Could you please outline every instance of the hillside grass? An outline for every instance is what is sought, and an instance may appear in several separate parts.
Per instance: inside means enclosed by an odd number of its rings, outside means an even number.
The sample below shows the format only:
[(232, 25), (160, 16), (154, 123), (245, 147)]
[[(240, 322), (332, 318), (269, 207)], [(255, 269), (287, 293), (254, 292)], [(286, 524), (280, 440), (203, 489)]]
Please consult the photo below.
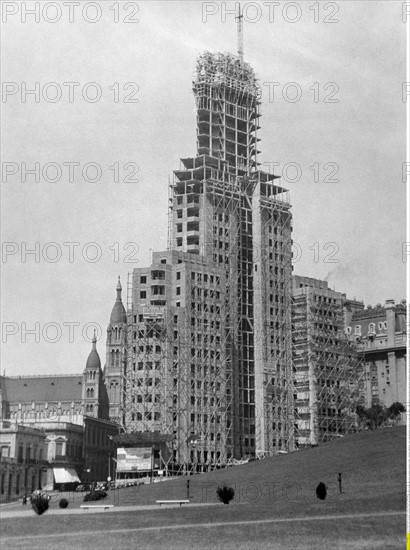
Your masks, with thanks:
[[(57, 510), (58, 504), (52, 504), (52, 512), (40, 517), (16, 507), (2, 508), (0, 513), (15, 509), (17, 517), (2, 519), (1, 534), (6, 548), (21, 548), (29, 545), (34, 548), (136, 548), (144, 549), (171, 548), (277, 548), (291, 549), (344, 548), (383, 549), (404, 548), (405, 524), (405, 492), (406, 438), (405, 426), (360, 433), (314, 448), (195, 476), (181, 477), (160, 483), (112, 491), (104, 501), (115, 505), (114, 511), (93, 513), (76, 510), (82, 502), (82, 494), (69, 495), (71, 501), (68, 510)], [(163, 508), (152, 507), (156, 500), (187, 498), (186, 481), (190, 480), (190, 501), (197, 506)], [(235, 498), (228, 506), (218, 503), (215, 487), (223, 483), (235, 488)], [(320, 480), (328, 486), (328, 496), (324, 502), (315, 497), (315, 489)], [(343, 494), (338, 493), (337, 472), (342, 472)]]

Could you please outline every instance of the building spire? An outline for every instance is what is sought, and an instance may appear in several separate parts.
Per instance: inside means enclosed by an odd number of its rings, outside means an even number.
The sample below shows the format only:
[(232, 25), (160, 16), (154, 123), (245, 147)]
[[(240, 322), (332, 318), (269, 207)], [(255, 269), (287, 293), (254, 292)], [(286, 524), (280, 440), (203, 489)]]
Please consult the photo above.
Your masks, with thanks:
[(118, 281), (116, 289), (117, 293), (117, 301), (121, 301), (123, 299), (121, 298), (122, 286), (120, 280), (120, 276), (118, 276)]
[(116, 294), (117, 292), (116, 300), (113, 307), (110, 318), (110, 325), (118, 324), (122, 324), (127, 322), (125, 309), (123, 304), (121, 295), (122, 293), (122, 287), (120, 279), (120, 276), (118, 276), (118, 280), (116, 288)]
[(244, 56), (244, 52), (243, 29), (243, 10), (241, 14), (241, 10), (240, 3), (238, 3), (238, 14), (235, 18), (235, 19), (237, 23), (237, 52), (239, 57), (242, 62), (243, 60)]

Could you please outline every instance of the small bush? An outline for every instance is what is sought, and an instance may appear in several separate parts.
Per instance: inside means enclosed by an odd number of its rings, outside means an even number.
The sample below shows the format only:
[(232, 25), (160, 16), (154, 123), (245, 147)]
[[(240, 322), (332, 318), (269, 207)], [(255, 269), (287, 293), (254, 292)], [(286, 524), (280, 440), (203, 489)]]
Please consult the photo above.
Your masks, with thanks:
[(322, 482), (320, 482), (317, 487), (316, 490), (316, 494), (317, 498), (322, 499), (320, 500), (325, 500), (327, 493), (326, 485)]
[(46, 497), (39, 495), (41, 496), (34, 496), (31, 497), (32, 507), (36, 514), (41, 515), (49, 508), (49, 501)]
[(221, 486), (219, 486), (216, 491), (219, 501), (224, 503), (225, 504), (229, 504), (230, 501), (234, 498), (235, 492), (233, 488), (225, 485)]
[(67, 499), (63, 498), (61, 499), (60, 499), (59, 503), (59, 507), (63, 509), (68, 507), (68, 503)]
[(83, 502), (93, 501), (97, 501), (99, 500), (107, 497), (107, 493), (105, 491), (99, 490), (95, 490), (88, 493), (84, 496)]

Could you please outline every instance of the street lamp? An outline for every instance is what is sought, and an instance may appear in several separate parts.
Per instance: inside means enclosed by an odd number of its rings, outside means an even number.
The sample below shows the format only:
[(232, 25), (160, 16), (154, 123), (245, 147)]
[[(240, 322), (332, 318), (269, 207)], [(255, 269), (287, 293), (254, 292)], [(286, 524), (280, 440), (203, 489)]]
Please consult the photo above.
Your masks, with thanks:
[[(188, 448), (196, 449), (196, 448), (198, 441), (197, 437), (196, 435), (192, 435), (188, 438), (187, 442)], [(193, 458), (193, 462), (195, 462), (194, 457)], [(190, 453), (189, 456), (188, 458), (190, 458)], [(188, 472), (187, 470), (187, 474), (188, 476)], [(188, 464), (188, 459), (187, 462)], [(188, 468), (187, 469), (188, 471)]]
[[(110, 485), (112, 477), (111, 476), (111, 457), (112, 459), (111, 452), (111, 448), (109, 448), (108, 451), (108, 474), (107, 481)], [(109, 440), (109, 443), (110, 447), (112, 446), (113, 442), (113, 436), (111, 435), (106, 434)]]

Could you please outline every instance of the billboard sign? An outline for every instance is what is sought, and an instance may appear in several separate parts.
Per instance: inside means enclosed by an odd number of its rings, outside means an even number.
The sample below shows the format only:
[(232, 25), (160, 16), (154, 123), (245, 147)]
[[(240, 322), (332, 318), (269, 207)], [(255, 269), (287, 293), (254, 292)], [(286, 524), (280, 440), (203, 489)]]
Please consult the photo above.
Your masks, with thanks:
[(142, 308), (142, 310), (144, 319), (163, 319), (164, 317), (164, 308), (160, 306), (146, 306)]
[(152, 448), (117, 448), (117, 472), (131, 472), (151, 470), (152, 466)]

